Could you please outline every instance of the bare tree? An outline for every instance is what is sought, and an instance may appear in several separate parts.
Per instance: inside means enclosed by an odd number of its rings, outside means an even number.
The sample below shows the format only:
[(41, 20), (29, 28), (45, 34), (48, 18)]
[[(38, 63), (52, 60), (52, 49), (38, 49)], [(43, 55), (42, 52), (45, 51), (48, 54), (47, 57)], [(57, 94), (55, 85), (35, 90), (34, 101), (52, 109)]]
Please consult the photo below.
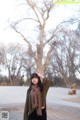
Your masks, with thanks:
[(77, 75), (76, 74), (80, 68), (80, 62), (79, 64), (80, 58), (80, 41), (78, 37), (78, 35), (77, 35), (75, 30), (70, 30), (66, 32), (68, 33), (64, 35), (66, 36), (62, 35), (64, 36), (61, 36), (60, 43), (56, 48), (55, 52), (53, 56), (51, 67), (53, 69), (53, 73), (57, 76), (59, 76), (64, 79), (65, 83), (66, 83), (67, 87), (70, 87), (72, 83), (76, 83), (76, 82)]
[(5, 56), (5, 45), (1, 44), (0, 47), (0, 65), (4, 62)]
[(22, 48), (18, 43), (18, 45), (16, 44), (10, 44), (9, 46), (5, 48), (6, 53), (5, 51), (5, 57), (4, 61), (3, 66), (5, 66), (5, 71), (9, 73), (8, 74), (11, 85), (16, 85), (16, 83), (18, 79), (18, 76), (20, 79), (21, 74), (23, 71), (24, 65), (23, 56), (23, 52), (24, 52)]
[(5, 71), (6, 75), (8, 75), (9, 79), (11, 85), (18, 85), (20, 84), (20, 80), (22, 79), (24, 75), (28, 77), (26, 78), (29, 78), (31, 73), (30, 74), (31, 70), (35, 70), (33, 69), (34, 65), (34, 62), (32, 58), (29, 56), (25, 54), (28, 54), (25, 48), (26, 47), (19, 44), (15, 44), (13, 43), (6, 46), (2, 45), (0, 47), (0, 69), (1, 67), (0, 71), (2, 72), (3, 76)]
[[(50, 30), (46, 29), (47, 23), (50, 17), (52, 11), (55, 6), (54, 7), (53, 0), (24, 0), (24, 3), (20, 3), (19, 7), (20, 6), (22, 6), (22, 5), (26, 6), (27, 10), (26, 15), (24, 15), (28, 17), (24, 17), (19, 20), (18, 20), (15, 22), (10, 23), (10, 25), (16, 32), (17, 33), (20, 35), (27, 44), (28, 48), (28, 52), (31, 57), (32, 57), (35, 62), (36, 70), (43, 74), (47, 70), (47, 66), (48, 66), (51, 60), (53, 52), (54, 52), (54, 49), (57, 43), (60, 39), (60, 38), (58, 37), (62, 35), (59, 35), (63, 33), (65, 36), (66, 32), (63, 28), (63, 24), (66, 22), (62, 22), (62, 24), (59, 24), (54, 30), (52, 27), (52, 31), (50, 28)], [(70, 22), (71, 22), (72, 24), (73, 20), (70, 20), (69, 22), (68, 20), (68, 26)], [(31, 23), (32, 29), (29, 28), (30, 25)], [(29, 26), (28, 25), (29, 23)]]
[[(12, 23), (10, 24), (13, 29), (19, 34), (20, 34), (20, 35), (27, 44), (28, 46), (29, 55), (32, 57), (36, 64), (36, 67), (37, 71), (41, 72), (43, 75), (45, 71), (46, 70), (48, 65), (49, 65), (53, 50), (54, 50), (56, 36), (55, 32), (57, 31), (58, 27), (56, 27), (56, 29), (51, 32), (46, 30), (46, 28), (47, 22), (50, 16), (51, 11), (53, 8), (54, 7), (53, 0), (42, 0), (38, 1), (30, 0), (26, 0), (24, 4), (26, 5), (28, 10), (30, 14), (28, 17), (23, 18), (20, 20), (14, 23)], [(23, 21), (25, 23), (25, 21), (35, 21), (33, 22), (35, 23), (31, 22), (34, 24), (36, 31), (34, 29), (33, 35), (35, 32), (35, 39), (34, 36), (32, 40), (31, 36), (29, 39), (28, 35), (27, 35), (24, 34), (26, 33), (21, 30), (22, 28), (18, 25), (22, 25)], [(34, 46), (34, 41), (36, 41), (35, 45)], [(26, 34), (29, 32), (27, 30), (27, 33)], [(48, 34), (48, 35), (46, 34), (47, 32)], [(27, 23), (29, 22), (26, 22)]]

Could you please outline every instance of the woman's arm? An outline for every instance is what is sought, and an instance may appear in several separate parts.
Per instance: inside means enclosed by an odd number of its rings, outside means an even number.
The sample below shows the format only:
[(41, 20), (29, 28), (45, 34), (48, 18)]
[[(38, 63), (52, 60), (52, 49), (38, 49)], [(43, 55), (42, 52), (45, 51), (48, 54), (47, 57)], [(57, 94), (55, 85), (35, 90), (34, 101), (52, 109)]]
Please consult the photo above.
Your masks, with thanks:
[(43, 91), (45, 94), (46, 95), (48, 90), (50, 86), (50, 80), (46, 77), (45, 77), (39, 73), (37, 73), (39, 77), (40, 77), (42, 82), (43, 82)]
[(42, 80), (43, 84), (43, 98), (46, 98), (47, 93), (50, 86), (50, 80), (46, 77), (45, 76)]
[(46, 106), (46, 97), (50, 84), (50, 80), (46, 77), (45, 77), (39, 73), (38, 72), (38, 76), (42, 79), (40, 80), (44, 83), (43, 84), (42, 97), (42, 108), (45, 108)]

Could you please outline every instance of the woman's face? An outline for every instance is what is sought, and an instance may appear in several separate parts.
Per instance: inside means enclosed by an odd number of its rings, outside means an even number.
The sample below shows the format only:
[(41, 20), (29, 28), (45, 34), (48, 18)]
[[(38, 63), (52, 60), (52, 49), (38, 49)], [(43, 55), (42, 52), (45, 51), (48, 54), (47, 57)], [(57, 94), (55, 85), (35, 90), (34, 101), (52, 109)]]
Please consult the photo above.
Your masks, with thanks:
[(38, 82), (38, 78), (33, 78), (32, 81), (32, 82), (35, 86)]

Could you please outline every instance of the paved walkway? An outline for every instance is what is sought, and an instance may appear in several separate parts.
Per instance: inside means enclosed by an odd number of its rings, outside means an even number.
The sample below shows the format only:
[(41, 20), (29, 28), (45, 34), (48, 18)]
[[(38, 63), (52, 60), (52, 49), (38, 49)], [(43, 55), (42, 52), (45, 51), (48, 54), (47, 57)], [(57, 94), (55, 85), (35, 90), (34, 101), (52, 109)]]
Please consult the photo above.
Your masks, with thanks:
[(49, 106), (48, 109), (48, 114), (49, 118), (52, 118), (47, 120), (79, 120), (80, 118), (80, 108), (73, 107), (60, 105), (52, 105), (54, 106)]
[[(63, 106), (65, 105), (52, 104), (54, 105), (49, 105), (47, 106), (48, 120), (79, 120), (80, 118), (80, 108), (75, 107)], [(9, 111), (9, 120), (23, 120), (23, 115), (24, 105), (22, 104), (18, 105), (6, 106), (0, 107), (0, 112), (3, 111)]]

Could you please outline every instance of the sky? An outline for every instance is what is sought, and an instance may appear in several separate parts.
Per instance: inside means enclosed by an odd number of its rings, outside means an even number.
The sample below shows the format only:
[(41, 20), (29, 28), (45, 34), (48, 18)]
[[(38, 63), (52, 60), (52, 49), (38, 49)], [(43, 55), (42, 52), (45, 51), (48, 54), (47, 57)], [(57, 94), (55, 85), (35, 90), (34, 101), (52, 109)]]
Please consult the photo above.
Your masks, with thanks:
[[(25, 8), (24, 10), (23, 7), (18, 7), (18, 0), (4, 0), (0, 1), (0, 43), (2, 43), (7, 44), (12, 42), (17, 43), (25, 44), (25, 43), (17, 33), (16, 35), (16, 32), (12, 29), (9, 27), (9, 25), (8, 21), (12, 21), (15, 20), (22, 15), (23, 16), (25, 12)], [(55, 10), (54, 8), (54, 13), (51, 17), (48, 23), (47, 22), (47, 27), (46, 25), (47, 29), (48, 29), (52, 27), (52, 25), (55, 26), (64, 19), (65, 19), (69, 17), (74, 15), (74, 10), (75, 12), (76, 5), (67, 5), (69, 6), (65, 5), (59, 5)]]
[(19, 35), (16, 34), (14, 30), (12, 30), (9, 26), (8, 20), (11, 19), (9, 20), (13, 20), (16, 12), (16, 0), (9, 0), (5, 1), (7, 0), (3, 0), (1, 1), (0, 2), (0, 43), (5, 43), (6, 44), (12, 42), (19, 42), (20, 40), (20, 39)]
[[(8, 45), (10, 43), (18, 43), (20, 44), (21, 42), (21, 45), (25, 46), (26, 44), (22, 38), (21, 38), (19, 34), (17, 34), (14, 30), (10, 28), (8, 21), (13, 21), (23, 16), (25, 16), (26, 11), (24, 7), (25, 6), (19, 6), (19, 3), (17, 3), (21, 0), (4, 0), (0, 1), (0, 42), (1, 46), (3, 44)], [(58, 23), (62, 22), (62, 20), (64, 20), (72, 16), (74, 16), (74, 14), (76, 14), (75, 10), (80, 6), (78, 5), (56, 5), (55, 9), (53, 10), (53, 14), (50, 14), (50, 18), (48, 22), (47, 23), (46, 29), (47, 27), (47, 29), (51, 29), (51, 27), (54, 27), (55, 28)], [(32, 22), (31, 24), (32, 20), (29, 25), (27, 25), (29, 28), (33, 26)], [(4, 71), (5, 76), (6, 75), (6, 71)], [(76, 27), (75, 25), (74, 28)], [(33, 42), (35, 41), (30, 41)]]

